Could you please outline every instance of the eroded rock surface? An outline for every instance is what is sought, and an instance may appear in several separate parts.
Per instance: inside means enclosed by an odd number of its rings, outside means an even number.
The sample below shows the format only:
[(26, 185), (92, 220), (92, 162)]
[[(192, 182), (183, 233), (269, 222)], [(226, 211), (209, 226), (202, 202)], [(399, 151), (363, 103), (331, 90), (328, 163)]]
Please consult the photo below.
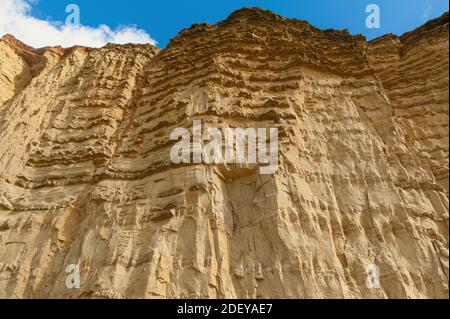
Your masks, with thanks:
[[(6, 35), (0, 42), (0, 298), (169, 298), (178, 297), (207, 298), (281, 298), (448, 298), (448, 13), (401, 37), (389, 35), (367, 43), (363, 37), (333, 30), (321, 31), (302, 21), (284, 18), (259, 9), (242, 9), (216, 25), (199, 24), (181, 32), (162, 52), (149, 45), (111, 45), (98, 49), (80, 47), (33, 49)], [(260, 175), (257, 167), (231, 165), (173, 164), (170, 158), (170, 132), (177, 127), (190, 128), (195, 119), (215, 127), (279, 128), (279, 171), (273, 175)], [(66, 289), (67, 265), (80, 265), (81, 288)], [(366, 268), (371, 265), (380, 267), (380, 289), (368, 289)]]

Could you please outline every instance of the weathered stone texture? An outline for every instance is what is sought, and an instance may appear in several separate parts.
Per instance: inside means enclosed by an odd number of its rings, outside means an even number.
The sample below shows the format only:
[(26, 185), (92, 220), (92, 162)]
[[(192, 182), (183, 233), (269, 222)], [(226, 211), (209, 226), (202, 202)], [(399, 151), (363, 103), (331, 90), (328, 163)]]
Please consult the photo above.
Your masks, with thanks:
[[(242, 9), (216, 25), (199, 24), (183, 31), (162, 51), (148, 45), (109, 45), (98, 50), (83, 47), (31, 49), (8, 35), (0, 40), (0, 298), (166, 298), (181, 297), (206, 298), (236, 297), (247, 298), (448, 298), (448, 14), (400, 37), (388, 35), (367, 43), (363, 37), (332, 30), (321, 31), (302, 21), (287, 19), (259, 9)], [(174, 165), (170, 160), (170, 132), (177, 127), (192, 128), (192, 122), (199, 119), (215, 127), (278, 127), (280, 134), (280, 168), (275, 175), (260, 175), (256, 166)], [(65, 285), (67, 264), (80, 265), (81, 288), (69, 290)], [(371, 290), (366, 287), (366, 265), (377, 264), (381, 273), (381, 288)]]

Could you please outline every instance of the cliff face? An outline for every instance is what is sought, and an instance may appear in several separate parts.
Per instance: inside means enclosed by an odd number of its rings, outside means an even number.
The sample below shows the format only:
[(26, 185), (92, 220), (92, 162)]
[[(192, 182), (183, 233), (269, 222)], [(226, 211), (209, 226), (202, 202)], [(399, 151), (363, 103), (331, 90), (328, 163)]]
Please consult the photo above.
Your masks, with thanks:
[[(72, 298), (183, 297), (204, 298), (228, 297), (351, 298), (448, 298), (448, 14), (400, 37), (389, 35), (367, 43), (364, 38), (339, 31), (321, 31), (302, 21), (286, 19), (260, 9), (241, 9), (217, 25), (200, 24), (182, 32), (163, 50), (141, 45), (109, 45), (98, 50), (83, 47), (32, 49), (6, 35), (0, 42), (0, 297), (15, 298), (51, 297)], [(194, 119), (218, 128), (279, 128), (279, 169), (274, 175), (261, 175), (255, 165), (174, 164), (170, 158), (172, 130), (179, 127), (191, 128)], [(73, 264), (80, 266), (80, 289), (66, 288), (66, 266)], [(368, 289), (366, 266), (375, 264), (380, 270), (380, 288)]]

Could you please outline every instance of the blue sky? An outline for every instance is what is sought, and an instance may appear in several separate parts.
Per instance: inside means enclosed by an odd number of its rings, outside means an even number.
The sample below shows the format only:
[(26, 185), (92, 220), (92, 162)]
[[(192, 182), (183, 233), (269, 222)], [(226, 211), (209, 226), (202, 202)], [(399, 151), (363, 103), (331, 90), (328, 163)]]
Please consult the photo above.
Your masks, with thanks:
[[(448, 2), (444, 0), (310, 0), (193, 0), (161, 0), (157, 1), (145, 0), (38, 0), (31, 8), (29, 13), (33, 18), (37, 18), (42, 20), (65, 21), (67, 14), (65, 10), (67, 5), (73, 3), (79, 5), (81, 16), (81, 24), (90, 27), (95, 28), (104, 23), (112, 29), (125, 25), (135, 25), (137, 29), (142, 29), (158, 42), (158, 47), (165, 47), (169, 40), (180, 31), (194, 23), (201, 22), (214, 23), (226, 18), (233, 11), (244, 6), (256, 6), (268, 9), (287, 17), (296, 18), (308, 21), (315, 26), (320, 28), (347, 29), (353, 34), (362, 33), (370, 39), (388, 33), (402, 34), (422, 24), (429, 19), (439, 16), (448, 9)], [(379, 5), (381, 12), (381, 29), (368, 29), (365, 25), (367, 14), (365, 10), (366, 6), (372, 3)], [(0, 4), (4, 1), (15, 1), (13, 0), (0, 0)]]

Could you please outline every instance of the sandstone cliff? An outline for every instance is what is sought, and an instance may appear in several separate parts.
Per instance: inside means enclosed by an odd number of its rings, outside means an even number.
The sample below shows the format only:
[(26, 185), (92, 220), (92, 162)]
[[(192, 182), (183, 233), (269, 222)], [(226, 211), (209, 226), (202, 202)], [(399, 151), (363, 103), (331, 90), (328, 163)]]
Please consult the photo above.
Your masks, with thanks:
[[(249, 298), (448, 298), (448, 14), (400, 37), (391, 34), (367, 43), (363, 37), (332, 30), (321, 31), (302, 21), (284, 18), (259, 9), (242, 9), (216, 25), (199, 24), (181, 32), (163, 51), (149, 45), (109, 45), (100, 49), (80, 47), (31, 49), (9, 35), (0, 39), (0, 298), (171, 298), (175, 297), (208, 298), (236, 297)], [(256, 167), (239, 165), (173, 164), (170, 159), (170, 132), (177, 127), (192, 128), (192, 122), (199, 119), (217, 127), (278, 127), (280, 168), (275, 175), (260, 175)], [(66, 267), (72, 263), (80, 266), (81, 288), (66, 289)], [(376, 265), (380, 271), (380, 288), (368, 289), (366, 265)]]

